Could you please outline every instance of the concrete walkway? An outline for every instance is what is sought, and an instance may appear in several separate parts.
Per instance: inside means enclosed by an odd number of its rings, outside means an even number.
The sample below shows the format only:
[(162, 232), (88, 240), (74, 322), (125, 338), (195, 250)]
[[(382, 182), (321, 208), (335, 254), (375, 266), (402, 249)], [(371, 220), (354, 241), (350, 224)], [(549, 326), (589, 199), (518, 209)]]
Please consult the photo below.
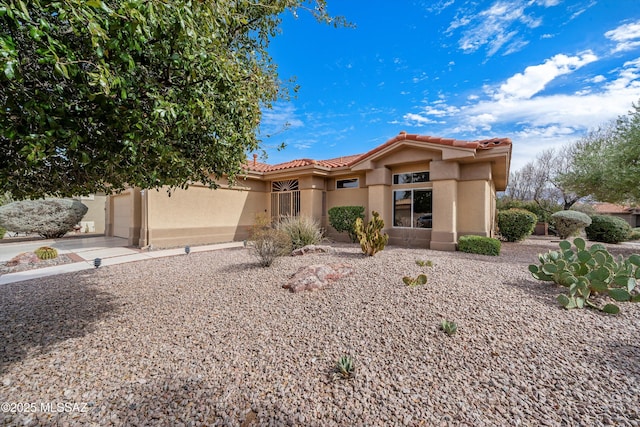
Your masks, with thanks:
[[(162, 250), (145, 251), (135, 248), (127, 247), (127, 240), (122, 238), (99, 236), (101, 237), (72, 238), (13, 243), (0, 243), (0, 262), (6, 262), (22, 252), (30, 252), (42, 246), (50, 246), (56, 248), (59, 254), (66, 254), (80, 261), (71, 263), (13, 273), (4, 274), (0, 276), (0, 285), (66, 273), (95, 268), (94, 263), (95, 258), (101, 258), (101, 266), (105, 266), (185, 254), (184, 248), (178, 248)], [(244, 246), (242, 241), (191, 247), (192, 253)]]

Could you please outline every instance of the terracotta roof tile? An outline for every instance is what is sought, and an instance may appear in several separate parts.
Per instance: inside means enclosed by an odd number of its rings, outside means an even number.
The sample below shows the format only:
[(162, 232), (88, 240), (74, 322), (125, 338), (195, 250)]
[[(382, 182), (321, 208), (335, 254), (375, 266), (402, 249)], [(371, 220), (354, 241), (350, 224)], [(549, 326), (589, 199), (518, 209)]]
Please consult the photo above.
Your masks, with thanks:
[(511, 145), (511, 140), (508, 138), (497, 138), (473, 141), (468, 141), (414, 134), (408, 134), (402, 131), (401, 133), (383, 144), (363, 154), (344, 156), (327, 160), (299, 159), (274, 165), (270, 165), (252, 160), (247, 160), (247, 168), (249, 171), (262, 172), (281, 171), (280, 170), (290, 169), (312, 165), (317, 165), (329, 168), (338, 168), (352, 165), (400, 141), (407, 140), (411, 140), (433, 144), (480, 150), (487, 150), (498, 146)]
[(593, 207), (597, 213), (608, 213), (610, 214), (615, 213), (619, 213), (624, 214), (629, 213), (632, 209), (631, 207), (609, 203), (593, 203)]

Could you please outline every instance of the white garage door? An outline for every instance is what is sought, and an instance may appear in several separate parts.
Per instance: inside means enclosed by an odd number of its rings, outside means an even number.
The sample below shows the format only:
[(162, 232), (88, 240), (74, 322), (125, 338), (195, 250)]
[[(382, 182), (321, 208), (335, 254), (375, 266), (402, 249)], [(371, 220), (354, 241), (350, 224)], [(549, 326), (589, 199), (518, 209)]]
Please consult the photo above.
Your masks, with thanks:
[(129, 238), (129, 227), (131, 222), (132, 206), (132, 199), (131, 194), (126, 194), (122, 195), (116, 196), (113, 199), (113, 210), (114, 214), (113, 223), (113, 232), (115, 237)]

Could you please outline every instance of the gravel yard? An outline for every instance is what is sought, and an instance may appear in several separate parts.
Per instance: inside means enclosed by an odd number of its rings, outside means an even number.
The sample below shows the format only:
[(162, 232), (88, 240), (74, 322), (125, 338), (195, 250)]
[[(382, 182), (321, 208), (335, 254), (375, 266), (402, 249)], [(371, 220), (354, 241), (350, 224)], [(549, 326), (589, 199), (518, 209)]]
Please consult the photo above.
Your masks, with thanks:
[[(338, 253), (281, 258), (272, 268), (260, 268), (247, 249), (231, 249), (151, 260), (0, 286), (0, 403), (7, 401), (22, 412), (0, 412), (0, 424), (80, 426), (279, 425), (323, 426), (338, 425), (465, 425), (469, 426), (526, 425), (640, 426), (640, 304), (622, 303), (620, 315), (612, 316), (589, 310), (564, 311), (554, 299), (562, 289), (532, 279), (526, 265), (537, 260), (536, 254), (557, 246), (529, 240), (526, 244), (504, 244), (501, 257), (395, 248), (391, 247), (371, 258), (363, 257), (356, 246), (338, 245)], [(280, 287), (303, 265), (337, 262), (351, 263), (356, 272), (326, 290), (293, 294)], [(352, 355), (356, 361), (356, 378), (334, 381), (330, 370), (341, 355)], [(426, 272), (430, 282), (417, 288), (403, 285), (401, 277)], [(458, 323), (458, 333), (450, 338), (437, 328), (444, 318)], [(416, 266), (415, 259), (433, 260), (432, 268)]]

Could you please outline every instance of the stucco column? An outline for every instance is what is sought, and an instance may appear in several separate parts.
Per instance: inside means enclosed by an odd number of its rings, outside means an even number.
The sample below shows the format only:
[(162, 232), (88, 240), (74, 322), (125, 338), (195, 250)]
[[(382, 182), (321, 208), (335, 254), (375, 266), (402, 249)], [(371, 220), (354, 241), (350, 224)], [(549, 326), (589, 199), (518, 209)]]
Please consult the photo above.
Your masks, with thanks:
[(106, 201), (105, 212), (105, 236), (114, 236), (114, 227), (113, 220), (114, 222), (113, 201), (113, 195), (107, 195)]
[(368, 190), (368, 206), (369, 210), (365, 213), (367, 219), (370, 219), (372, 210), (378, 212), (385, 225), (385, 230), (391, 228), (392, 224), (392, 197), (391, 186), (392, 178), (391, 171), (385, 167), (369, 170), (366, 175), (366, 179)]
[(314, 218), (321, 223), (323, 215), (322, 195), (325, 188), (325, 183), (323, 178), (310, 176), (311, 177), (303, 177), (299, 179), (300, 197), (300, 214)]
[(149, 244), (148, 231), (149, 233), (148, 214), (148, 190), (140, 190), (141, 202), (141, 221), (139, 241), (138, 246), (141, 247), (145, 247)]
[(430, 167), (430, 178), (433, 183), (432, 191), (433, 203), (433, 221), (430, 246), (431, 250), (455, 251), (457, 242), (458, 191), (459, 165), (456, 163), (441, 161), (432, 161)]

